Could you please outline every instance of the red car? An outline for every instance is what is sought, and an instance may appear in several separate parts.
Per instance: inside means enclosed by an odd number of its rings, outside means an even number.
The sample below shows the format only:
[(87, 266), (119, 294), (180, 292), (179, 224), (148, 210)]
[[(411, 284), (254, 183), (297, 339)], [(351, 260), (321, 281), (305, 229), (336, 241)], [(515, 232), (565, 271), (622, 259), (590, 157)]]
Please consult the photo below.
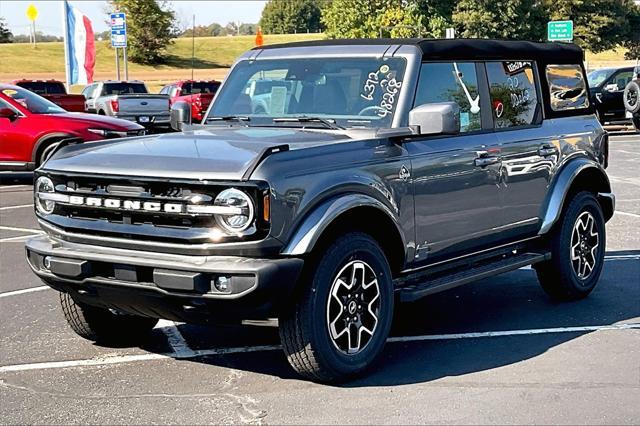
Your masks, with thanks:
[(23, 79), (13, 81), (12, 84), (19, 86), (35, 93), (43, 97), (60, 106), (67, 111), (74, 112), (85, 112), (85, 99), (83, 95), (75, 94), (68, 94), (64, 85), (62, 82), (55, 80), (31, 80)]
[(165, 86), (161, 89), (160, 94), (166, 94), (170, 96), (170, 106), (179, 101), (184, 101), (191, 105), (192, 115), (193, 122), (201, 122), (209, 106), (222, 82), (214, 80), (206, 81), (183, 80)]
[(36, 94), (18, 86), (0, 84), (0, 170), (32, 170), (45, 161), (59, 143), (66, 138), (79, 138), (85, 141), (93, 141), (108, 138), (141, 135), (145, 132), (143, 127), (133, 122), (85, 113), (70, 113), (53, 103)]

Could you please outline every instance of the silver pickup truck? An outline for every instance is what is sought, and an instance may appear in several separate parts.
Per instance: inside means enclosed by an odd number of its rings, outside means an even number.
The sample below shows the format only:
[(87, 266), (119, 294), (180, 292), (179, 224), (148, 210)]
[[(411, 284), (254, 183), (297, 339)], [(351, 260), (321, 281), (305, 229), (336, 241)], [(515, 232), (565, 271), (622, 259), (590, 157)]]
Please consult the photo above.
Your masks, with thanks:
[(146, 127), (156, 127), (169, 126), (170, 117), (169, 112), (169, 100), (168, 95), (150, 94), (142, 81), (106, 81), (94, 83), (86, 87), (82, 93), (85, 97), (85, 111), (106, 115), (136, 122)]

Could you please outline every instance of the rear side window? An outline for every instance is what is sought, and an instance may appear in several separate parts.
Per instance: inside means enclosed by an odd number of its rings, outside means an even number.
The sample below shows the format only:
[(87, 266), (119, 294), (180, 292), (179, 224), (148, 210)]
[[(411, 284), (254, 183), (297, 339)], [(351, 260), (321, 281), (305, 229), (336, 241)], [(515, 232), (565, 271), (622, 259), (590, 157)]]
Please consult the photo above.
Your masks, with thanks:
[(533, 68), (533, 62), (527, 61), (502, 61), (500, 62), (487, 62), (486, 64), (495, 128), (506, 128), (536, 124), (539, 107), (539, 102), (536, 87), (536, 78)]
[(147, 92), (146, 87), (141, 83), (107, 83), (103, 85), (102, 96), (113, 95), (140, 94), (146, 94)]
[(422, 63), (414, 105), (418, 106), (429, 103), (456, 102), (460, 109), (460, 132), (467, 132), (481, 129), (480, 98), (478, 90), (478, 82), (475, 63), (461, 62)]
[(563, 111), (587, 108), (589, 107), (589, 102), (586, 82), (583, 75), (582, 68), (578, 65), (546, 65), (546, 76), (550, 92), (550, 106), (553, 111)]
[(34, 81), (32, 82), (18, 82), (17, 85), (33, 92), (40, 95), (53, 94), (65, 94), (66, 92), (63, 84), (54, 82), (40, 82)]

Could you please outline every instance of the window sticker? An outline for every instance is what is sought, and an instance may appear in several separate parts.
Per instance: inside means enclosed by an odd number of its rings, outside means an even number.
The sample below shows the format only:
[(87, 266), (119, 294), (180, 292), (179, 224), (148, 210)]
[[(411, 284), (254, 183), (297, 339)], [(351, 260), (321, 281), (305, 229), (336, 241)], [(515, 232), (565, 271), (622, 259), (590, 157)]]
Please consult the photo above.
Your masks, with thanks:
[(460, 115), (460, 125), (462, 128), (466, 128), (467, 127), (470, 125), (470, 114), (467, 112), (461, 112)]
[(7, 96), (11, 97), (15, 96), (18, 92), (16, 90), (12, 89), (5, 89), (4, 91), (3, 89), (3, 94), (5, 94)]
[(270, 115), (280, 115), (284, 114), (286, 104), (287, 88), (279, 86), (275, 86), (271, 88), (270, 111)]

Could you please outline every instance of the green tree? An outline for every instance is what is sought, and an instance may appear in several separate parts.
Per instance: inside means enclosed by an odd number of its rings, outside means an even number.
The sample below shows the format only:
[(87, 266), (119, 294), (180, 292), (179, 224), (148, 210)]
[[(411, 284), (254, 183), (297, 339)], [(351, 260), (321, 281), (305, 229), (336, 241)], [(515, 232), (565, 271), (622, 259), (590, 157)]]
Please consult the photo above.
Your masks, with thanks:
[(574, 34), (575, 42), (584, 48), (596, 53), (607, 50), (640, 38), (640, 28), (638, 19), (639, 9), (632, 0), (543, 0), (545, 9), (549, 11), (549, 20), (563, 20), (570, 19), (574, 21)]
[(382, 36), (395, 37), (439, 37), (444, 35), (444, 29), (450, 25), (453, 2), (448, 0), (334, 0), (325, 4), (322, 10), (322, 21), (326, 28), (325, 32), (329, 38), (369, 38)]
[(320, 9), (317, 2), (313, 0), (269, 0), (266, 4), (263, 10), (259, 25), (264, 33), (269, 34), (283, 34), (313, 32), (318, 32), (322, 29)]
[(128, 40), (128, 56), (134, 62), (144, 64), (156, 64), (165, 62), (167, 47), (173, 43), (173, 39), (178, 36), (174, 11), (170, 9), (167, 1), (143, 0), (111, 0), (111, 5), (114, 10), (126, 13)]
[(11, 43), (13, 38), (13, 35), (9, 29), (8, 26), (5, 21), (5, 18), (1, 17), (0, 18), (0, 43)]
[(545, 36), (547, 17), (541, 1), (535, 0), (504, 0), (500, 1), (490, 0), (460, 0), (452, 14), (452, 19), (459, 37), (478, 38), (494, 38), (536, 40), (542, 40)]

